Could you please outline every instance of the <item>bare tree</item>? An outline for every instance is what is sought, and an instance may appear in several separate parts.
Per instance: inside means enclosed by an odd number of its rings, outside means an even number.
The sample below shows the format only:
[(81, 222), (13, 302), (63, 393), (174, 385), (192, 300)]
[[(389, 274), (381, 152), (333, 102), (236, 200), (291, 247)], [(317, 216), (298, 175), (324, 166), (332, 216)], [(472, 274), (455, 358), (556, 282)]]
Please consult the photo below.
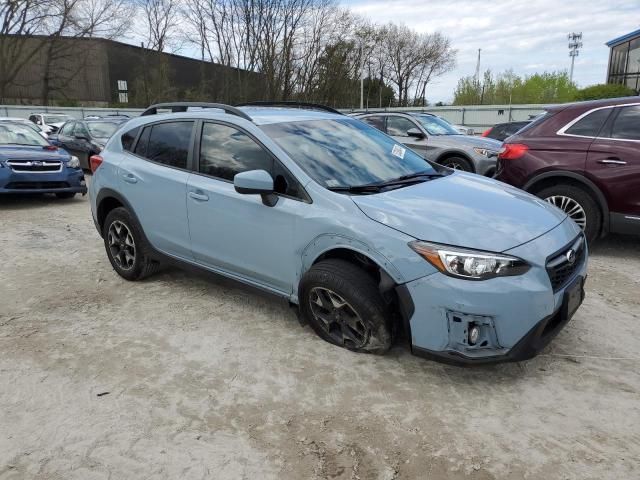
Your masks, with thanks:
[(179, 8), (177, 0), (136, 0), (141, 11), (144, 24), (146, 31), (146, 40), (145, 45), (147, 48), (161, 52), (171, 47), (175, 50), (175, 45), (171, 44), (176, 40), (175, 34), (178, 27), (177, 21)]
[(48, 0), (6, 0), (0, 4), (0, 102), (4, 102), (8, 87), (14, 84), (17, 76), (28, 63), (35, 57), (39, 50), (40, 42), (33, 40), (32, 35), (41, 33), (44, 22), (47, 16), (47, 6)]

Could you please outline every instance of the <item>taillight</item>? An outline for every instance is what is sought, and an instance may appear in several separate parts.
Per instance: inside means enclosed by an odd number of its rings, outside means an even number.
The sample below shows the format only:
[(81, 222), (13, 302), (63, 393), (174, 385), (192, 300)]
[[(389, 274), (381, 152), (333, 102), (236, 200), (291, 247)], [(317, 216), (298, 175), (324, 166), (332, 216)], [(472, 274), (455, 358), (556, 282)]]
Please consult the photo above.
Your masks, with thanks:
[(503, 144), (503, 146), (499, 152), (498, 158), (502, 160), (514, 160), (522, 157), (529, 149), (528, 145), (522, 144)]
[(90, 164), (91, 172), (94, 173), (99, 167), (102, 163), (104, 159), (100, 156), (98, 155), (94, 155), (90, 157)]
[(483, 137), (487, 137), (492, 130), (493, 127), (491, 127), (489, 128), (483, 132), (481, 136)]

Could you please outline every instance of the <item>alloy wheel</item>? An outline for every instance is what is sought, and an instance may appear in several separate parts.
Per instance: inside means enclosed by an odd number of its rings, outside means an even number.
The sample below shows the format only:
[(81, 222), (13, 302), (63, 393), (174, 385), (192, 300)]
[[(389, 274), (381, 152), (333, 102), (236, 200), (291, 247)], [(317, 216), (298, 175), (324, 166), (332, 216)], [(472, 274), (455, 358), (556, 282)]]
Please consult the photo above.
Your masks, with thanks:
[(583, 230), (585, 230), (587, 225), (587, 217), (584, 208), (576, 201), (570, 197), (558, 195), (554, 195), (545, 198), (544, 200), (562, 210)]
[(366, 344), (370, 333), (359, 315), (351, 305), (339, 295), (328, 289), (321, 287), (313, 287), (309, 294), (309, 302), (312, 314), (322, 328), (336, 343), (349, 348), (360, 348)]
[(136, 257), (136, 249), (133, 237), (127, 225), (117, 219), (110, 226), (108, 232), (108, 246), (111, 255), (115, 262), (121, 269), (126, 270), (133, 268)]

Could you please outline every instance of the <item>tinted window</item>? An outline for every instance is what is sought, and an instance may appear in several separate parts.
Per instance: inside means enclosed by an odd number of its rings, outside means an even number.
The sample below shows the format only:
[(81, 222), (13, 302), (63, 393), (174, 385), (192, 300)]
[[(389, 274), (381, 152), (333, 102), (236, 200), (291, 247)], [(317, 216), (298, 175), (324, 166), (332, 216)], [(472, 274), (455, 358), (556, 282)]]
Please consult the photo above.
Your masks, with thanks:
[(568, 129), (567, 129), (565, 133), (575, 135), (594, 137), (598, 136), (601, 129), (612, 110), (613, 109), (605, 108), (606, 109), (597, 110), (584, 117)]
[(134, 153), (140, 156), (145, 157), (146, 155), (148, 143), (151, 131), (151, 126), (144, 127), (144, 129), (139, 140), (138, 141)]
[(372, 116), (370, 117), (366, 117), (362, 119), (364, 122), (376, 128), (381, 131), (384, 131), (384, 117), (378, 116)]
[(394, 136), (400, 136), (407, 137), (407, 131), (413, 128), (417, 128), (415, 124), (410, 120), (403, 117), (393, 116), (389, 116), (387, 119), (387, 134)]
[(68, 122), (63, 125), (63, 126), (60, 132), (60, 134), (68, 136), (72, 136), (73, 135), (73, 131), (75, 124), (74, 122)]
[(145, 157), (151, 160), (168, 166), (185, 169), (187, 168), (187, 161), (192, 130), (193, 122), (169, 122), (152, 125), (148, 140)]
[(270, 124), (261, 127), (293, 160), (321, 185), (328, 187), (354, 186), (390, 180), (404, 175), (421, 172), (436, 173), (435, 169), (425, 160), (413, 151), (399, 144), (376, 129), (356, 119), (347, 118), (338, 120), (323, 120)]
[(419, 114), (414, 117), (419, 121), (428, 134), (433, 135), (460, 135), (460, 132), (443, 119), (439, 117), (433, 115), (429, 115)]
[(86, 126), (86, 125), (81, 122), (77, 122), (75, 125), (74, 133), (76, 136), (80, 136), (89, 137), (89, 132)]
[(87, 126), (93, 137), (102, 138), (108, 138), (112, 136), (121, 124), (114, 122), (88, 122)]
[(271, 156), (249, 136), (234, 128), (224, 125), (209, 123), (204, 123), (201, 141), (199, 171), (205, 174), (231, 181), (237, 173), (258, 169), (262, 169), (272, 173), (273, 160)]
[(133, 129), (124, 133), (121, 137), (121, 141), (123, 149), (127, 151), (132, 151), (133, 144), (141, 127), (137, 127)]
[(640, 106), (621, 107), (612, 129), (612, 138), (640, 140)]

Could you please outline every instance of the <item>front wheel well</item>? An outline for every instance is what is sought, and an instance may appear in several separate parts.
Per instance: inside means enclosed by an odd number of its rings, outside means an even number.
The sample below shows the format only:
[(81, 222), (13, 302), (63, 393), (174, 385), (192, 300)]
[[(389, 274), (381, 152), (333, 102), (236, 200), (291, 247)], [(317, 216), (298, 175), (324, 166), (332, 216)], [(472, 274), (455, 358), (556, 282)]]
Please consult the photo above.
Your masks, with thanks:
[(362, 269), (374, 279), (390, 313), (394, 329), (404, 325), (400, 303), (401, 300), (398, 295), (397, 289), (398, 285), (392, 277), (378, 263), (368, 256), (354, 250), (346, 248), (334, 248), (318, 256), (314, 261), (312, 266), (323, 260), (332, 259), (340, 259), (346, 261), (355, 265)]
[(463, 159), (467, 161), (472, 169), (472, 173), (475, 173), (475, 167), (474, 163), (470, 157), (466, 154), (462, 152), (450, 151), (442, 154), (436, 159), (436, 163), (440, 163), (449, 158), (458, 157)]

